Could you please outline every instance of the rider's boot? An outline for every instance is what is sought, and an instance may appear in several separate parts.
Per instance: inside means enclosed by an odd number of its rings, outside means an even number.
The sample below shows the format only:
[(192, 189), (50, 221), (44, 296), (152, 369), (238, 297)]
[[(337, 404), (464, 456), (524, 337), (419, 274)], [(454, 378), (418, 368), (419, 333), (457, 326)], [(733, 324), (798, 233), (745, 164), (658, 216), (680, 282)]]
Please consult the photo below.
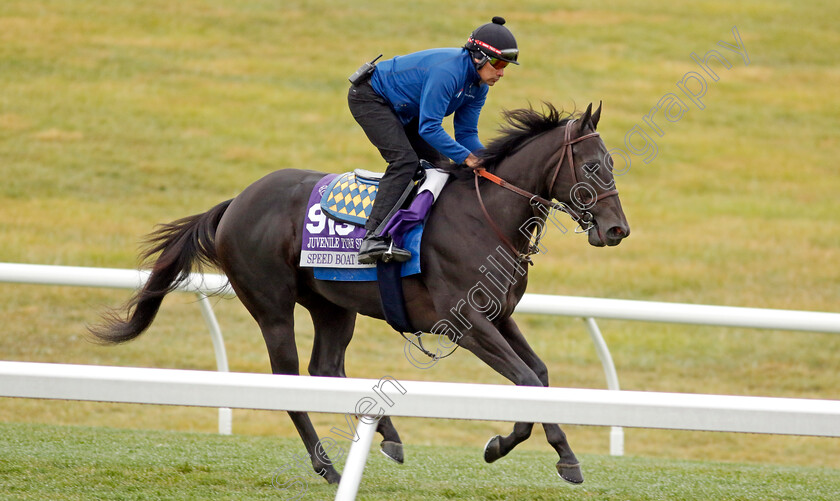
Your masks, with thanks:
[(386, 262), (394, 261), (399, 262), (403, 262), (408, 261), (411, 257), (411, 252), (402, 248), (396, 247), (390, 237), (377, 235), (375, 231), (368, 230), (365, 235), (359, 250), (358, 261), (361, 264), (372, 264), (379, 260)]

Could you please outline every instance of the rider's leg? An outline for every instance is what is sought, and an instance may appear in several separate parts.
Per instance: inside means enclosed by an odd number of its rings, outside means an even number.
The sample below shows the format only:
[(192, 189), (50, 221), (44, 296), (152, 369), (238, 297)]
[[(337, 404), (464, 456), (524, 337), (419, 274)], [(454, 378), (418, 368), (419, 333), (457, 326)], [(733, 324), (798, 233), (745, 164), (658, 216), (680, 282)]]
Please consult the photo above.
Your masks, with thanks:
[(366, 226), (367, 233), (360, 249), (359, 263), (372, 263), (386, 254), (398, 261), (408, 260), (411, 255), (408, 251), (393, 247), (387, 236), (377, 235), (376, 230), (381, 229), (402, 195), (410, 184), (419, 165), (419, 160), (405, 131), (402, 123), (385, 100), (375, 92), (368, 82), (351, 88), (348, 95), (348, 104), (355, 119), (362, 127), (370, 141), (378, 148), (382, 156), (389, 164), (379, 185), (379, 189)]

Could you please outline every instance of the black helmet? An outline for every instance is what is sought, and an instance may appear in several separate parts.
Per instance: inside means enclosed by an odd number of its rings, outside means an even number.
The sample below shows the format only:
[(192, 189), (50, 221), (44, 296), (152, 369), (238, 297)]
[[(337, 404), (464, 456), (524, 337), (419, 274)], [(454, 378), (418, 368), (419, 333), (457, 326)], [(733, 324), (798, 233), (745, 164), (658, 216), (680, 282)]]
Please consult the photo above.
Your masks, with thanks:
[(472, 32), (465, 46), (480, 62), (475, 66), (479, 68), (492, 60), (499, 60), (518, 65), (518, 49), (516, 41), (512, 33), (504, 26), (505, 22), (504, 18), (497, 16), (492, 18), (492, 22), (482, 25)]

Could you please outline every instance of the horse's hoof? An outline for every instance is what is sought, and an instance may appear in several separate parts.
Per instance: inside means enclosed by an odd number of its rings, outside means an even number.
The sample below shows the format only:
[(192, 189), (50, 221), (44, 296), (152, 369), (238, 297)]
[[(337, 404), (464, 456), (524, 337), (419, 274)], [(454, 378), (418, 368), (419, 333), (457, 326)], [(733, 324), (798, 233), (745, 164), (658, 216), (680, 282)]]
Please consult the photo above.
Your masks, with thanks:
[(491, 463), (495, 461), (503, 456), (500, 449), (501, 445), (500, 442), (501, 438), (498, 434), (489, 440), (485, 446), (484, 451), (484, 459), (487, 463)]
[(337, 471), (333, 470), (324, 472), (321, 476), (330, 484), (340, 484), (341, 476)]
[(556, 464), (557, 472), (561, 479), (572, 484), (581, 484), (584, 480), (579, 463), (570, 464), (559, 462)]
[(401, 443), (390, 441), (382, 441), (380, 445), (381, 449), (380, 450), (386, 457), (395, 462), (399, 464), (404, 464), (404, 457), (403, 446)]

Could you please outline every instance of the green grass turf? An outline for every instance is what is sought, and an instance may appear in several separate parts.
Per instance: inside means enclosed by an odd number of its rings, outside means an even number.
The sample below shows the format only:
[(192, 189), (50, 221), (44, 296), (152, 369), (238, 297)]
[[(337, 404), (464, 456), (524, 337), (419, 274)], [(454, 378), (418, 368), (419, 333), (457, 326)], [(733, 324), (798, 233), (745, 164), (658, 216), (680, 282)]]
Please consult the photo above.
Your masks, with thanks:
[[(336, 490), (306, 468), (296, 466), (294, 456), (303, 454), (303, 448), (296, 440), (202, 434), (20, 424), (0, 424), (0, 487), (4, 499), (34, 500), (115, 499), (332, 499)], [(553, 453), (515, 450), (510, 456), (488, 466), (481, 458), (479, 447), (409, 446), (405, 465), (396, 465), (374, 450), (369, 459), (357, 498), (367, 500), (434, 500), (457, 499), (512, 500), (563, 500), (567, 499), (632, 500), (831, 500), (840, 495), (840, 476), (836, 470), (821, 468), (584, 455), (582, 459), (587, 480), (580, 486), (567, 485), (555, 475)]]

